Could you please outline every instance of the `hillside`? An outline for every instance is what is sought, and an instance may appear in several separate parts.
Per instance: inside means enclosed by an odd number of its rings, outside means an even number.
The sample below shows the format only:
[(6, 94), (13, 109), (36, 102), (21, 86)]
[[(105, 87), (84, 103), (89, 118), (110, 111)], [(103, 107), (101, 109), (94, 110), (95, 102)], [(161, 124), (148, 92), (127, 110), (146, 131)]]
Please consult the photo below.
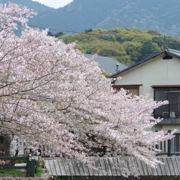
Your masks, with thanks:
[[(38, 12), (38, 16), (37, 16), (28, 23), (31, 25), (41, 27), (47, 27), (51, 31), (55, 32), (62, 31), (66, 33), (83, 32), (88, 29), (94, 29), (98, 28), (109, 29), (116, 27), (125, 28), (134, 28), (142, 30), (155, 30), (165, 35), (176, 36), (180, 36), (180, 23), (179, 21), (180, 13), (179, 9), (180, 5), (180, 0), (164, 0), (166, 1), (158, 0), (110, 0), (75, 0), (63, 8), (55, 9), (45, 6), (37, 2), (30, 0), (11, 0), (11, 2), (28, 6)], [(10, 0), (1, 0), (0, 3), (6, 3)]]
[(109, 30), (101, 29), (99, 28), (94, 30), (90, 29), (82, 33), (77, 33), (73, 35), (67, 35), (60, 33), (59, 37), (66, 43), (76, 42), (76, 48), (82, 52), (88, 54), (97, 54), (101, 56), (104, 56), (112, 58), (122, 63), (127, 64), (133, 64), (143, 60), (157, 53), (163, 51), (167, 47), (174, 49), (180, 50), (180, 38), (173, 38), (169, 36), (165, 37), (156, 31), (152, 30), (143, 31), (135, 29), (119, 28), (113, 28)]
[(87, 29), (93, 29), (97, 28), (110, 29), (114, 27), (129, 28), (136, 28), (142, 30), (155, 30), (163, 34), (167, 35), (176, 36), (176, 35), (180, 36), (180, 23), (179, 21), (180, 13), (179, 9), (180, 5), (180, 0), (164, 0), (166, 1), (158, 0), (110, 0), (74, 0), (73, 2), (63, 8), (60, 8), (55, 11), (51, 13), (47, 13), (41, 14), (33, 21), (34, 24), (39, 26), (48, 27), (52, 29), (57, 29), (60, 31), (69, 32), (82, 32)]

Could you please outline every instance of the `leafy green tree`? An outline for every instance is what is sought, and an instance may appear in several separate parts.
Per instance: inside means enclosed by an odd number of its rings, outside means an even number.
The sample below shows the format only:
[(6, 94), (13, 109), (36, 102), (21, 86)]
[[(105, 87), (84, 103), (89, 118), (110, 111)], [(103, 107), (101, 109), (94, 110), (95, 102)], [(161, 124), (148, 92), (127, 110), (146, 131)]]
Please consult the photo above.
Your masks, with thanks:
[(128, 42), (125, 42), (122, 44), (127, 54), (128, 55), (129, 55), (131, 60), (134, 62), (136, 62), (140, 59), (141, 53), (140, 54), (142, 47), (142, 43), (138, 42), (126, 41)]
[(145, 59), (150, 57), (154, 54), (161, 51), (160, 50), (160, 49), (157, 44), (152, 42), (153, 41), (147, 41), (143, 43), (143, 46), (141, 50), (141, 54), (142, 54), (140, 58), (140, 60), (145, 60)]
[(89, 29), (85, 30), (85, 33), (88, 33), (94, 31), (92, 29)]
[(180, 48), (180, 38), (165, 37), (156, 31), (152, 30), (142, 31), (137, 29), (119, 28), (113, 28), (109, 30), (98, 28), (93, 30), (89, 29), (82, 33), (76, 33), (72, 35), (64, 35), (58, 36), (67, 44), (72, 42), (76, 42), (76, 48), (80, 50), (81, 52), (91, 54), (98, 54), (98, 55), (110, 57), (119, 61), (126, 64), (136, 63), (149, 57), (156, 53), (164, 50), (164, 47), (167, 47), (179, 50)]

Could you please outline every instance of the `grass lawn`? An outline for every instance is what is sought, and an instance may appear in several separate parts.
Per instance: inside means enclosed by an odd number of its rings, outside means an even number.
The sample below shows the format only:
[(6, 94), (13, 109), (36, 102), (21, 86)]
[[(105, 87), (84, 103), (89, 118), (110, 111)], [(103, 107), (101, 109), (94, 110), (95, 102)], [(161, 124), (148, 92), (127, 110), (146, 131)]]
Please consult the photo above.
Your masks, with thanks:
[(35, 175), (35, 177), (41, 177), (43, 173), (43, 171), (42, 167), (37, 167)]
[[(10, 168), (6, 169), (1, 169), (0, 167), (0, 177), (26, 177), (26, 169), (8, 169)], [(35, 177), (41, 177), (43, 173), (43, 169), (42, 168), (43, 164), (43, 160), (39, 159), (38, 160), (37, 162), (36, 160), (36, 164)]]
[(4, 170), (0, 170), (0, 177), (26, 177), (26, 171), (24, 171), (17, 169), (6, 169)]
[[(3, 170), (0, 170), (0, 177), (26, 177), (26, 170), (12, 169), (7, 169)], [(41, 177), (43, 172), (43, 169), (41, 167), (37, 167), (35, 175), (35, 177)]]

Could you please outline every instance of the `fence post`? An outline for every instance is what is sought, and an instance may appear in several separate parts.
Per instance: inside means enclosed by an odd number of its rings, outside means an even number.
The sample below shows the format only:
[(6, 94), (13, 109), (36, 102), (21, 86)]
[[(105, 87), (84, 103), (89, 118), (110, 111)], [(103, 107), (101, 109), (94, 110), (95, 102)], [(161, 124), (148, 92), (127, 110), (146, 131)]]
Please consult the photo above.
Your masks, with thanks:
[(27, 163), (26, 172), (26, 176), (29, 177), (34, 177), (35, 175), (35, 160), (34, 159), (32, 160), (29, 159), (29, 156), (27, 156), (26, 163)]
[[(171, 156), (171, 139), (168, 139), (168, 149), (167, 156)], [(171, 130), (168, 130), (168, 133), (171, 133)]]

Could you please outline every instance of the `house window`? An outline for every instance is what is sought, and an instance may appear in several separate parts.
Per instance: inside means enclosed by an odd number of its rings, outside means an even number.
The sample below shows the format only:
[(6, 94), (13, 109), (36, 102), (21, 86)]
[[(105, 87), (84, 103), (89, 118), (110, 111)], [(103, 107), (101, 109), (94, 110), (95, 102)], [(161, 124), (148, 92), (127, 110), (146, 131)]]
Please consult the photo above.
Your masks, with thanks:
[(180, 88), (173, 88), (167, 87), (169, 88), (155, 88), (154, 93), (156, 102), (157, 101), (161, 101), (168, 100), (170, 104), (161, 106), (159, 108), (155, 109), (154, 113), (155, 117), (168, 118), (175, 118), (180, 116)]
[(139, 87), (135, 87), (137, 88), (126, 88), (127, 91), (128, 89), (128, 94), (132, 94), (133, 96), (136, 95), (138, 96), (139, 94)]
[(139, 86), (141, 85), (115, 85), (117, 86), (112, 86), (117, 89), (118, 92), (121, 88), (122, 88), (126, 90), (127, 90), (127, 94), (132, 94), (134, 96), (135, 95), (139, 96)]

